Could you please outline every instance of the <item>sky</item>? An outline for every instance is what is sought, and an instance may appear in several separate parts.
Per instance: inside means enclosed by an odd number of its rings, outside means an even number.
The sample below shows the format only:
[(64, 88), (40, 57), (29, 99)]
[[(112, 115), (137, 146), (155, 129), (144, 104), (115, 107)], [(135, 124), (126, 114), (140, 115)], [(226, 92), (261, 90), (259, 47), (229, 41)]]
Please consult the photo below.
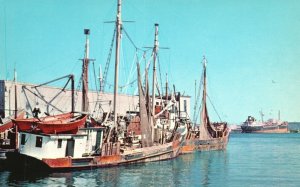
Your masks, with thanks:
[[(195, 79), (199, 83), (202, 71), (202, 66), (201, 62), (204, 54), (207, 58), (208, 94), (223, 121), (231, 123), (240, 123), (246, 120), (247, 116), (251, 115), (259, 119), (259, 111), (262, 110), (266, 118), (276, 118), (279, 109), (282, 120), (293, 121), (300, 121), (300, 81), (298, 77), (300, 73), (300, 1), (296, 0), (187, 0), (122, 0), (122, 19), (129, 22), (123, 22), (124, 28), (129, 38), (123, 31), (121, 50), (120, 77), (120, 85), (125, 85), (121, 93), (134, 94), (136, 90), (136, 84), (127, 84), (135, 80), (135, 69), (136, 57), (142, 62), (142, 50), (137, 51), (130, 41), (129, 37), (137, 47), (144, 50), (148, 47), (152, 47), (154, 38), (154, 24), (159, 22), (159, 77), (164, 83), (167, 73), (170, 84), (175, 84), (177, 91), (192, 96), (191, 103), (195, 102)], [(79, 59), (83, 58), (85, 37), (82, 30), (86, 28), (91, 29), (90, 42), (90, 57), (96, 60), (94, 64), (97, 74), (100, 63), (104, 71), (113, 34), (114, 24), (105, 22), (115, 20), (116, 8), (115, 0), (0, 0), (0, 79), (13, 80), (13, 70), (16, 66), (19, 82), (42, 83), (73, 72), (78, 81), (80, 76), (81, 66)], [(113, 84), (114, 56), (110, 63), (107, 80), (108, 84)], [(208, 104), (211, 120), (219, 120), (212, 107)], [(95, 90), (95, 85), (90, 77), (90, 87)], [(90, 75), (94, 74), (93, 65), (90, 65)], [(112, 87), (107, 86), (106, 91), (113, 92)], [(146, 60), (150, 59), (149, 50), (146, 56)]]

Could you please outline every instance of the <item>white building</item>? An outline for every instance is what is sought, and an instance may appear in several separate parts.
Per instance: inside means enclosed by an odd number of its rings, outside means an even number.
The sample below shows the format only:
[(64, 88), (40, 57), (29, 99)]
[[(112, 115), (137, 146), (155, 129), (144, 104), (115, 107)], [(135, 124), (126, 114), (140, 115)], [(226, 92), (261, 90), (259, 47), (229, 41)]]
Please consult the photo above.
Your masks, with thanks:
[[(33, 112), (31, 112), (36, 105), (40, 108), (41, 112), (40, 116), (45, 116), (44, 112), (51, 114), (55, 114), (63, 112), (67, 112), (71, 111), (71, 93), (70, 89), (65, 89), (67, 90), (61, 92), (62, 88), (46, 86), (39, 87), (35, 89), (33, 84), (23, 83), (17, 82), (17, 101), (18, 109), (25, 109), (30, 118)], [(14, 113), (15, 107), (15, 95), (14, 82), (8, 81), (0, 80), (0, 116), (5, 117), (10, 115)], [(113, 93), (100, 93), (100, 94), (95, 91), (89, 91), (88, 98), (89, 96), (89, 112), (94, 115), (98, 115), (103, 112), (108, 112), (113, 110)], [(118, 94), (118, 104), (117, 113), (121, 115), (125, 115), (127, 111), (138, 111), (139, 100), (138, 96), (130, 95)], [(180, 106), (181, 116), (189, 118), (190, 114), (190, 96), (181, 96), (180, 101)], [(75, 111), (81, 111), (82, 95), (80, 91), (75, 91)], [(42, 99), (33, 94), (39, 95), (43, 95)], [(56, 96), (60, 91), (61, 93), (60, 95)], [(43, 100), (47, 101), (48, 103), (44, 102)]]

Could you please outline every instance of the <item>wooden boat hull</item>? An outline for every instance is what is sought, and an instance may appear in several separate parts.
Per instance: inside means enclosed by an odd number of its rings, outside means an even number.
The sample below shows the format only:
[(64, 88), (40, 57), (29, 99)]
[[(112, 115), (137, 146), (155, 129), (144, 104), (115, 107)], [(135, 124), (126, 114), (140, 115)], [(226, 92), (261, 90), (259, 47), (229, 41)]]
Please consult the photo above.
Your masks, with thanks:
[(220, 150), (224, 150), (226, 149), (229, 137), (229, 135), (223, 137), (210, 139), (209, 140), (191, 139), (185, 141), (181, 149), (181, 153), (184, 154), (191, 153), (195, 151), (205, 151)]
[(24, 131), (32, 130), (33, 127), (36, 126), (36, 123), (41, 122), (43, 122), (57, 120), (70, 118), (75, 114), (71, 113), (63, 113), (65, 114), (61, 114), (52, 116), (43, 117), (38, 119), (37, 118), (23, 119), (15, 119), (11, 120), (17, 125), (19, 130)]
[(62, 158), (49, 159), (45, 158), (40, 160), (40, 159), (16, 152), (10, 152), (6, 154), (7, 160), (7, 169), (15, 171), (33, 170), (44, 171), (56, 171), (77, 170), (92, 169), (96, 168), (109, 167), (124, 165), (143, 163), (158, 161), (166, 160), (176, 158), (180, 153), (180, 148), (181, 148), (179, 140), (177, 140), (170, 143), (164, 144), (162, 145), (144, 148), (140, 148), (139, 150), (130, 151), (125, 154), (114, 155), (104, 156), (95, 156), (79, 158), (66, 157)]

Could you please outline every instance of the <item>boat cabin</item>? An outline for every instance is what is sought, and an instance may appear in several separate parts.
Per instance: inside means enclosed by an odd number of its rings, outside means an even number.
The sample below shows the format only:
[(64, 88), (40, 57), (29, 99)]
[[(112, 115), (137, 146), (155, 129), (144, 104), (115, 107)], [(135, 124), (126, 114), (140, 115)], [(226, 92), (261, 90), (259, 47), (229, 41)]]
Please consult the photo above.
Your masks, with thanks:
[(79, 129), (78, 134), (47, 134), (27, 132), (19, 132), (19, 151), (20, 153), (40, 159), (45, 158), (61, 158), (69, 156), (75, 158), (80, 158), (100, 153), (103, 137), (103, 132), (104, 128), (100, 127), (95, 128), (85, 128)]

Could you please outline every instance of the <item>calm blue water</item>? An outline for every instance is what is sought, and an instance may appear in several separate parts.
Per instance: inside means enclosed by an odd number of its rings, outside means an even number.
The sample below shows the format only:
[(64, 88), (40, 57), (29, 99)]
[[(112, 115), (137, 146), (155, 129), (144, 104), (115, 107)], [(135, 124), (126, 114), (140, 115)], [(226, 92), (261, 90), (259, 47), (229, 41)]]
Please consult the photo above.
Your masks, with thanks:
[(4, 171), (0, 171), (0, 186), (90, 186), (174, 186), (244, 186), (284, 186), (300, 186), (300, 134), (232, 134), (226, 151), (200, 152), (188, 155), (183, 155), (174, 160), (135, 165), (76, 172), (47, 174), (27, 173), (22, 173), (17, 174)]

